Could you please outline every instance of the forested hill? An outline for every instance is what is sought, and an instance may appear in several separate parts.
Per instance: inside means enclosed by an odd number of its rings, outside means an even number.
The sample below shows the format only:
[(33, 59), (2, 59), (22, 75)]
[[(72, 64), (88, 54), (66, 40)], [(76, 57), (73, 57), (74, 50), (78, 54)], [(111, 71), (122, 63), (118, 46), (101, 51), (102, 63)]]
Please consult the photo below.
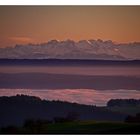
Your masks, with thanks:
[(32, 96), (22, 95), (15, 95), (17, 96), (12, 96), (8, 97), (4, 96), (5, 97), (0, 97), (0, 127), (4, 126), (13, 125), (21, 125), (28, 119), (37, 119), (48, 120), (52, 120), (57, 117), (65, 117), (69, 115), (70, 114), (74, 114), (76, 115), (78, 120), (93, 120), (116, 121), (123, 121), (125, 118), (127, 116), (120, 113), (110, 111), (105, 108), (101, 107), (97, 107), (88, 105), (82, 105), (74, 103), (63, 102), (59, 101), (53, 101), (41, 100), (40, 98)]
[(123, 107), (140, 107), (140, 99), (112, 99), (108, 101), (107, 106), (110, 107), (116, 107), (114, 106)]

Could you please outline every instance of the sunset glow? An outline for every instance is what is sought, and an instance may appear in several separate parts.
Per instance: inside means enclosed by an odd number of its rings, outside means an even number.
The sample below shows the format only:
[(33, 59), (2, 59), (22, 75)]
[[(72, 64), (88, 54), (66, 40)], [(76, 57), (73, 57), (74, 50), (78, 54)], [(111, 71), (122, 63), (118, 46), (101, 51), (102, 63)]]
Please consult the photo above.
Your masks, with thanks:
[(76, 41), (84, 39), (97, 39), (99, 38), (105, 40), (112, 40), (115, 42), (140, 42), (140, 27), (139, 29), (140, 21), (140, 6), (110, 6), (112, 7), (104, 6), (36, 6), (25, 6), (27, 7), (21, 6), (0, 6), (0, 47), (11, 46), (16, 44), (39, 43), (46, 42), (50, 40), (55, 39), (62, 40), (71, 39)]

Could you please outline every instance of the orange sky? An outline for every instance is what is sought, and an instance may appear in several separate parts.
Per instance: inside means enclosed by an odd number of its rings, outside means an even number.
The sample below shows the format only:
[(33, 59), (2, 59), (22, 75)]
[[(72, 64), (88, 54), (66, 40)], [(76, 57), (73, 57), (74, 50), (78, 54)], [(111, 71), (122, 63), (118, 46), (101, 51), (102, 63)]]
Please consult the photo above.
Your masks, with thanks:
[(16, 43), (20, 44), (35, 43), (47, 42), (49, 40), (54, 39), (63, 40), (70, 39), (74, 40), (91, 39), (96, 39), (100, 38), (101, 39), (106, 40), (110, 39), (116, 42), (140, 42), (140, 6), (24, 6), (0, 6), (0, 47), (10, 46), (16, 44)]

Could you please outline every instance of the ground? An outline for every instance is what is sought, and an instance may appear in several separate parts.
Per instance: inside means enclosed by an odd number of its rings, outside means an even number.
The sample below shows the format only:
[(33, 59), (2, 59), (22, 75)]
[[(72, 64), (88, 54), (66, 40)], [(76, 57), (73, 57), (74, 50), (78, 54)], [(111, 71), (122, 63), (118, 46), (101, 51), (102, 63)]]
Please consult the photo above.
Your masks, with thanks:
[(47, 123), (39, 124), (32, 126), (17, 127), (13, 127), (1, 130), (1, 135), (2, 133), (5, 134), (140, 134), (140, 124), (129, 123), (117, 122), (98, 122), (94, 121), (90, 120), (92, 121), (76, 121), (72, 122), (54, 123)]

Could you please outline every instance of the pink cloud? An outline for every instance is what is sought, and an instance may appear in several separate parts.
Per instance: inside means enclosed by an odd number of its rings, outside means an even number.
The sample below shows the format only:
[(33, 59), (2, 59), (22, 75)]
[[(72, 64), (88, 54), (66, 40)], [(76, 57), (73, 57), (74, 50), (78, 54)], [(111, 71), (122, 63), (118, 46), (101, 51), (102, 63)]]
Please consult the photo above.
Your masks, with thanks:
[(63, 101), (74, 102), (82, 104), (94, 105), (101, 106), (106, 105), (107, 101), (111, 99), (130, 99), (128, 98), (140, 99), (140, 91), (134, 90), (107, 90), (103, 91), (101, 90), (83, 89), (68, 89), (50, 90), (44, 89), (40, 90), (26, 89), (0, 89), (0, 96), (10, 96), (18, 94), (24, 94), (33, 96), (37, 96), (43, 99), (52, 100), (59, 100)]

